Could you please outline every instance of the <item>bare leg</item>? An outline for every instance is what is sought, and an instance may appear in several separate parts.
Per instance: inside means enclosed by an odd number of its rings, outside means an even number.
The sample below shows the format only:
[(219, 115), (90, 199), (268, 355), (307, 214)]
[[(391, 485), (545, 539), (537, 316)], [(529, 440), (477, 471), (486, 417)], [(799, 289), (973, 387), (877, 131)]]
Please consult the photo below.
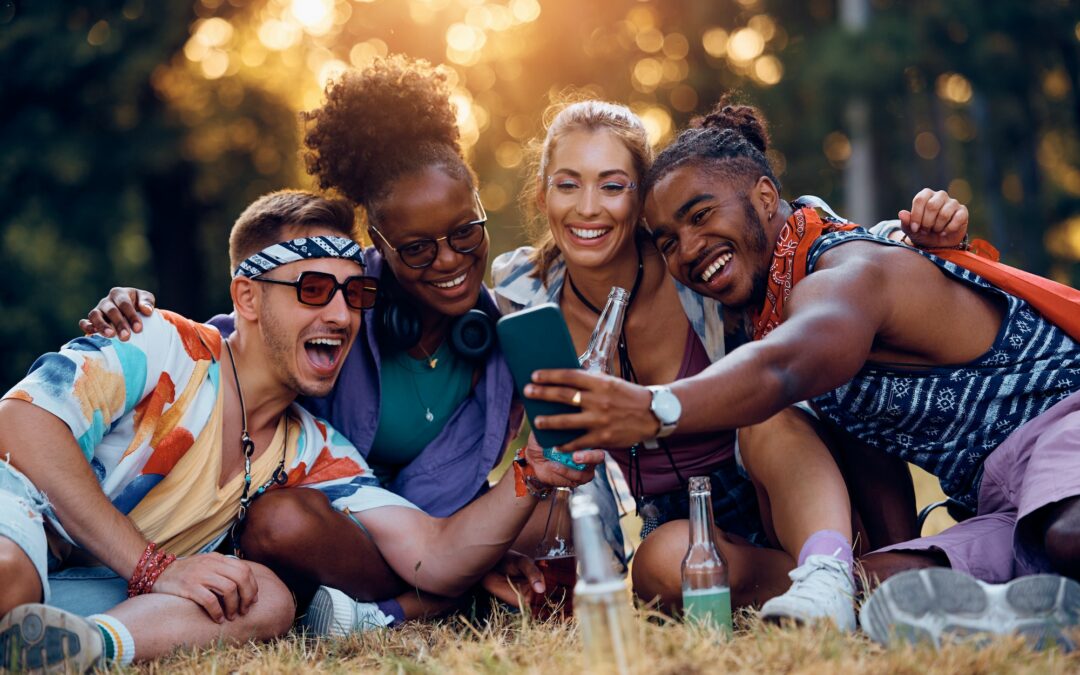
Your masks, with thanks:
[[(850, 541), (852, 536), (852, 520), (847, 488), (840, 470), (809, 416), (795, 408), (788, 408), (760, 424), (739, 430), (740, 453), (745, 467), (763, 499), (759, 499), (763, 521), (782, 548), (796, 559), (809, 536), (820, 530), (835, 530)], [(797, 472), (791, 469), (797, 464)]]
[(859, 550), (868, 552), (893, 544), (918, 538), (917, 513), (914, 490), (909, 466), (901, 459), (887, 455), (880, 450), (866, 445), (848, 435), (833, 432), (839, 441), (841, 467), (849, 490), (852, 503), (865, 530), (861, 535), (863, 539)]
[(1046, 524), (1044, 543), (1047, 555), (1055, 571), (1076, 580), (1080, 580), (1080, 497), (1073, 497), (1047, 507)]
[(408, 587), (393, 571), (385, 561), (372, 537), (359, 525), (349, 517), (332, 509), (326, 496), (316, 490), (300, 488), (269, 491), (255, 502), (249, 512), (241, 542), (245, 557), (264, 564), (274, 571), (297, 596), (297, 605), (305, 607), (319, 585), (331, 586), (361, 601), (387, 600), (404, 592)]
[(222, 641), (234, 643), (250, 640), (268, 640), (285, 634), (292, 625), (295, 607), (288, 589), (268, 568), (250, 562), (258, 582), (258, 598), (247, 614), (221, 624), (216, 623), (196, 604), (183, 598), (164, 594), (152, 593), (127, 600), (105, 613), (120, 620), (132, 634), (136, 647), (135, 658), (140, 661), (150, 660), (166, 654), (178, 647), (203, 647)]
[[(633, 587), (638, 597), (645, 601), (659, 599), (661, 608), (669, 612), (681, 608), (681, 563), (687, 549), (689, 540), (689, 520), (678, 520), (666, 523), (651, 533), (639, 548), (632, 565)], [(734, 606), (757, 605), (785, 591), (790, 584), (787, 574), (794, 565), (794, 560), (782, 551), (752, 546), (715, 529), (717, 544), (729, 567), (729, 581)]]
[[(865, 572), (866, 580), (872, 588), (876, 586), (890, 577), (904, 571), (934, 567), (950, 567), (948, 559), (942, 552), (927, 551), (925, 552), (891, 552), (875, 553), (862, 557), (860, 561)], [(862, 583), (861, 578), (856, 581)], [(864, 592), (870, 589), (864, 588)]]
[(31, 560), (22, 549), (11, 540), (5, 537), (0, 537), (0, 578), (4, 582), (0, 586), (0, 616), (4, 615), (19, 604), (40, 602), (43, 596), (43, 591), (39, 575)]

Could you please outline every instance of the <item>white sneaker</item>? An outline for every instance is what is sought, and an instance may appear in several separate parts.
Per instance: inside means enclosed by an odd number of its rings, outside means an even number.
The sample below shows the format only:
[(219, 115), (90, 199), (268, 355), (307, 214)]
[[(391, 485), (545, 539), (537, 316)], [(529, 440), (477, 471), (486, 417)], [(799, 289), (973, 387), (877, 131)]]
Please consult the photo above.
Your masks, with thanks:
[(85, 673), (103, 664), (103, 641), (100, 631), (94, 623), (70, 612), (37, 603), (17, 606), (0, 620), (0, 670), (33, 673), (66, 672)]
[(343, 592), (326, 586), (320, 586), (316, 592), (305, 616), (301, 621), (301, 625), (306, 628), (309, 635), (328, 637), (344, 637), (354, 632), (381, 629), (393, 622), (395, 617), (384, 614), (375, 603), (355, 601)]
[(761, 608), (761, 618), (776, 622), (787, 619), (802, 623), (809, 623), (819, 619), (831, 619), (841, 631), (851, 632), (857, 628), (854, 607), (854, 585), (847, 565), (836, 557), (825, 555), (810, 555), (804, 563), (788, 573), (793, 583), (786, 593), (769, 600)]
[(1005, 584), (988, 584), (950, 568), (932, 568), (904, 572), (887, 579), (865, 602), (860, 613), (860, 622), (864, 631), (875, 641), (887, 645), (891, 642), (928, 642), (939, 648), (945, 638), (959, 641), (984, 639), (987, 634), (1021, 634), (1036, 650), (1057, 645), (1067, 652), (1077, 647), (1075, 637), (1069, 635), (1080, 623), (1080, 584), (1068, 578), (1050, 574), (1022, 577)]

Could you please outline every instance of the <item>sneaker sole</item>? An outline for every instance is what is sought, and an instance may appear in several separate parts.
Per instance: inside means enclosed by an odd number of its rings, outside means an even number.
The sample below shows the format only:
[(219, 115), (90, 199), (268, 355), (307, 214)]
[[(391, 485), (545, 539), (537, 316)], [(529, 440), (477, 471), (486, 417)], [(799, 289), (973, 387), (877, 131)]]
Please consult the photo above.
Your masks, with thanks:
[(33, 673), (61, 673), (68, 672), (85, 673), (101, 663), (100, 636), (96, 627), (83, 619), (60, 609), (39, 604), (29, 604), (16, 607), (0, 620), (0, 670)]
[(867, 600), (860, 613), (860, 625), (874, 641), (886, 645), (896, 642), (927, 642), (939, 648), (944, 640), (979, 641), (993, 634), (1021, 634), (1035, 650), (1056, 646), (1070, 652), (1077, 645), (1068, 632), (1080, 622), (1080, 584), (1070, 579), (1053, 575), (1039, 575), (1023, 577), (1002, 585), (984, 584), (967, 575), (948, 568), (906, 571), (887, 580)]
[(348, 631), (344, 630), (335, 617), (335, 611), (334, 600), (329, 590), (324, 587), (319, 587), (313, 597), (302, 623), (310, 636), (329, 637), (342, 637), (348, 635)]

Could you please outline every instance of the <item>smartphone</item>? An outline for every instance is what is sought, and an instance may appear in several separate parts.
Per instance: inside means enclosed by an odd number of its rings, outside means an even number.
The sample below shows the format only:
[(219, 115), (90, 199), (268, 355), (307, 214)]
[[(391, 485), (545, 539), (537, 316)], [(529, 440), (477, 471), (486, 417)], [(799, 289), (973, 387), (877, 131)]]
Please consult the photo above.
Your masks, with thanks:
[(553, 447), (572, 441), (582, 434), (583, 430), (560, 430), (536, 429), (534, 421), (537, 416), (566, 414), (579, 412), (580, 408), (567, 404), (531, 399), (524, 397), (523, 388), (531, 382), (532, 372), (543, 369), (575, 369), (580, 367), (577, 354), (561, 311), (555, 303), (544, 303), (501, 318), (496, 324), (500, 347), (507, 361), (519, 395), (523, 401), (527, 415), (537, 440), (544, 449), (545, 457), (579, 470), (585, 466), (572, 461), (572, 454), (553, 451)]

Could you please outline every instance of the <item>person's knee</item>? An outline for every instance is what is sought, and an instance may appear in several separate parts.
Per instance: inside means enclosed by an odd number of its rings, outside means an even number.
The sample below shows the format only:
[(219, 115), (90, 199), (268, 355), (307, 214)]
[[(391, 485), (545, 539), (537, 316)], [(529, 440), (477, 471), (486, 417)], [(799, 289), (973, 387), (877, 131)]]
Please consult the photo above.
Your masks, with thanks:
[(320, 530), (328, 516), (333, 514), (328, 499), (320, 491), (304, 488), (291, 488), (268, 492), (255, 501), (250, 508), (244, 524), (242, 536), (242, 547), (247, 557), (257, 559), (273, 558), (282, 553), (293, 550), (302, 544), (308, 536)]
[(292, 594), (282, 581), (270, 570), (262, 565), (250, 562), (258, 584), (258, 599), (252, 606), (245, 619), (250, 625), (251, 637), (260, 640), (269, 640), (283, 635), (290, 630), (296, 613), (296, 609)]
[(745, 466), (749, 470), (766, 464), (771, 458), (780, 458), (786, 465), (790, 462), (792, 439), (816, 433), (806, 414), (795, 408), (789, 407), (758, 424), (739, 428), (738, 433), (740, 455)]
[(666, 608), (677, 606), (681, 600), (681, 574), (680, 565), (688, 543), (688, 528), (687, 521), (674, 521), (663, 525), (651, 533), (640, 546), (634, 557), (632, 569), (632, 580), (634, 592), (644, 603), (659, 600), (661, 607)]
[(40, 602), (43, 595), (41, 580), (36, 568), (26, 552), (11, 539), (0, 536), (0, 577), (4, 582), (0, 587), (0, 617), (16, 606), (27, 603)]

